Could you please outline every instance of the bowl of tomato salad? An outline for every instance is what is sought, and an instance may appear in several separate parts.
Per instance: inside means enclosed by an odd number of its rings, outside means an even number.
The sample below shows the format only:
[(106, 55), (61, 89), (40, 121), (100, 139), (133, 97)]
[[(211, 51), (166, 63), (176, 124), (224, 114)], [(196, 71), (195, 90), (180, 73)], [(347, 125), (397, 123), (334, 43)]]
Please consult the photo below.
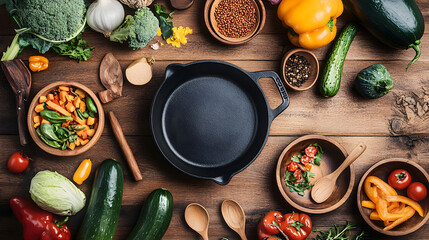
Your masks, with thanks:
[(355, 180), (354, 169), (353, 165), (351, 165), (343, 171), (337, 180), (337, 187), (329, 198), (324, 203), (317, 203), (313, 201), (310, 195), (311, 189), (316, 180), (333, 172), (338, 168), (348, 155), (347, 151), (338, 143), (332, 139), (319, 135), (306, 135), (295, 140), (284, 149), (278, 160), (276, 171), (276, 181), (280, 192), (286, 201), (293, 207), (301, 211), (314, 214), (320, 214), (332, 211), (341, 206), (349, 197), (352, 191)]
[(37, 93), (31, 102), (27, 118), (27, 123), (30, 135), (36, 144), (46, 152), (58, 156), (73, 156), (78, 155), (90, 149), (99, 140), (104, 128), (104, 112), (101, 103), (96, 96), (90, 89), (79, 83), (73, 82), (64, 82), (60, 81), (48, 85)]

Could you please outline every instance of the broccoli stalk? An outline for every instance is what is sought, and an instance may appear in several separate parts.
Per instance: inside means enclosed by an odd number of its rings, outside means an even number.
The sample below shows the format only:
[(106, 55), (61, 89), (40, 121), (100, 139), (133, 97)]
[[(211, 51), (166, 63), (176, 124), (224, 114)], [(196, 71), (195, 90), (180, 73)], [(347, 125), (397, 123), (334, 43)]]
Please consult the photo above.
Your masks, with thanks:
[(118, 42), (122, 43), (128, 41), (129, 47), (135, 50), (140, 49), (146, 46), (156, 35), (158, 31), (159, 25), (159, 21), (154, 15), (149, 8), (146, 7), (138, 9), (135, 13), (134, 16), (128, 15), (123, 22), (118, 28), (113, 31), (110, 37), (110, 41)]

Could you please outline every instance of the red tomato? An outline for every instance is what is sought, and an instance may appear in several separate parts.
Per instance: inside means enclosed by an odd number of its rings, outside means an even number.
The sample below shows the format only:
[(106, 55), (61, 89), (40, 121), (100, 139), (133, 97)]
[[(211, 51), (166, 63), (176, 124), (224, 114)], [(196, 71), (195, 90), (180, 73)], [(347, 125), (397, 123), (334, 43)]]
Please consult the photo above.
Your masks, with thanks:
[(423, 183), (418, 182), (414, 182), (410, 184), (407, 190), (407, 193), (408, 197), (416, 201), (420, 201), (426, 198), (427, 194), (427, 190)]
[(303, 165), (307, 165), (311, 160), (312, 159), (308, 156), (306, 155), (302, 155), (304, 156), (301, 156), (300, 160)]
[(305, 153), (308, 157), (313, 158), (314, 158), (318, 150), (315, 146), (310, 146), (306, 148), (305, 149)]
[(16, 173), (20, 173), (24, 172), (27, 168), (29, 163), (29, 157), (25, 154), (21, 152), (17, 152), (13, 154), (12, 154), (9, 159), (8, 162), (8, 168), (11, 172)]
[(294, 162), (291, 162), (288, 166), (288, 171), (293, 172), (297, 170), (298, 168), (298, 163)]
[(398, 190), (401, 190), (406, 188), (410, 185), (411, 181), (411, 177), (409, 173), (406, 170), (402, 169), (397, 169), (393, 171), (392, 171), (389, 176), (388, 179), (388, 184), (394, 188)]

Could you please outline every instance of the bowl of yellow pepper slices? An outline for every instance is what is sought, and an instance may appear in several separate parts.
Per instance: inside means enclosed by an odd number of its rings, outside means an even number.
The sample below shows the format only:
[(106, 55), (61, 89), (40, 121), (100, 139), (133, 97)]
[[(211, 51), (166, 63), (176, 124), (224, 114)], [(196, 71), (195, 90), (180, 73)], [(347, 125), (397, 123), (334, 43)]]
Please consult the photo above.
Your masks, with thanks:
[(97, 142), (101, 135), (104, 127), (104, 112), (101, 104), (96, 95), (90, 89), (79, 83), (73, 82), (63, 82), (59, 81), (48, 85), (37, 93), (30, 105), (27, 119), (27, 123), (30, 134), (35, 143), (42, 149), (51, 154), (59, 156), (74, 156), (82, 153), (90, 149)]
[(358, 208), (362, 216), (369, 226), (375, 230), (386, 235), (395, 236), (402, 236), (414, 232), (424, 225), (429, 220), (429, 198), (427, 197), (422, 200), (417, 202), (407, 196), (407, 189), (397, 190), (387, 183), (388, 177), (391, 172), (396, 169), (403, 169), (410, 174), (412, 182), (419, 182), (426, 186), (429, 186), (429, 175), (423, 168), (412, 160), (397, 158), (393, 158), (380, 161), (371, 167), (363, 176), (358, 186), (357, 199)]

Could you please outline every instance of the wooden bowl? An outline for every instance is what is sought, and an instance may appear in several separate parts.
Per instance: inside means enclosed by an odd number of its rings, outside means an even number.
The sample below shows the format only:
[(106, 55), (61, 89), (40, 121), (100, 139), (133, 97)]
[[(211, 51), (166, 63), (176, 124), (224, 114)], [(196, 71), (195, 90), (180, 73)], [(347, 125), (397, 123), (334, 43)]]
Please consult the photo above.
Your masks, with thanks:
[[(429, 176), (425, 169), (413, 161), (411, 160), (399, 158), (393, 158), (380, 161), (367, 170), (365, 174), (362, 177), (358, 186), (357, 193), (357, 203), (359, 211), (367, 224), (377, 231), (383, 234), (393, 236), (402, 236), (413, 232), (417, 230), (421, 227), (428, 221), (429, 217), (428, 210), (429, 212), (429, 197), (427, 197), (418, 203), (422, 206), (424, 213), (424, 217), (420, 217), (417, 213), (410, 219), (389, 231), (383, 230), (384, 224), (380, 221), (376, 221), (370, 220), (369, 216), (372, 210), (362, 207), (361, 201), (365, 200), (369, 200), (364, 191), (363, 186), (365, 179), (369, 176), (375, 176), (387, 182), (388, 175), (395, 169), (403, 169), (409, 172), (411, 176), (412, 182), (421, 182), (427, 187), (429, 187)], [(396, 190), (399, 195), (406, 196), (406, 189), (404, 190)]]
[[(42, 149), (46, 152), (58, 156), (75, 156), (85, 152), (91, 148), (100, 138), (104, 128), (105, 120), (104, 112), (101, 104), (97, 97), (90, 89), (79, 83), (75, 82), (69, 82), (59, 81), (48, 85), (38, 92), (33, 99), (29, 107), (27, 119), (27, 123), (30, 134), (35, 143)], [(92, 98), (97, 108), (98, 112), (98, 126), (96, 131), (94, 135), (90, 141), (86, 145), (77, 147), (73, 150), (68, 149), (64, 150), (53, 148), (44, 143), (38, 136), (34, 127), (33, 126), (33, 117), (37, 114), (34, 110), (38, 102), (40, 96), (45, 95), (52, 90), (56, 90), (61, 85), (75, 87), (82, 90)]]
[(320, 214), (329, 212), (341, 206), (349, 197), (352, 191), (355, 179), (353, 164), (341, 173), (337, 180), (337, 187), (329, 198), (324, 202), (319, 204), (313, 201), (310, 195), (311, 189), (305, 191), (305, 195), (301, 196), (294, 192), (290, 192), (284, 181), (287, 166), (291, 161), (291, 157), (298, 154), (310, 144), (318, 143), (322, 148), (324, 152), (322, 155), (321, 165), (317, 166), (313, 165), (311, 171), (316, 173), (315, 178), (312, 179), (311, 183), (314, 183), (319, 178), (329, 174), (338, 168), (348, 155), (345, 149), (340, 144), (333, 140), (324, 136), (318, 135), (306, 135), (295, 140), (284, 149), (278, 160), (276, 171), (276, 179), (279, 190), (287, 202), (293, 207), (301, 211), (313, 214)]
[(209, 32), (214, 38), (223, 43), (230, 45), (235, 45), (242, 44), (249, 41), (258, 35), (264, 27), (266, 19), (266, 11), (262, 0), (253, 0), (257, 15), (257, 22), (256, 26), (250, 34), (245, 37), (239, 38), (230, 38), (225, 36), (220, 33), (216, 22), (214, 18), (214, 12), (217, 5), (219, 4), (220, 0), (207, 0), (205, 5), (204, 12), (204, 18), (205, 24)]
[[(318, 78), (319, 72), (319, 63), (317, 58), (314, 53), (306, 49), (298, 48), (299, 49), (294, 49), (287, 52), (284, 56), (282, 60), (281, 67), (281, 76), (285, 83), (290, 89), (298, 91), (302, 91), (310, 89), (316, 82)], [(310, 74), (308, 80), (304, 82), (300, 87), (296, 86), (288, 82), (286, 78), (286, 73), (285, 68), (287, 60), (294, 54), (297, 55), (304, 57), (309, 63), (310, 65)]]

